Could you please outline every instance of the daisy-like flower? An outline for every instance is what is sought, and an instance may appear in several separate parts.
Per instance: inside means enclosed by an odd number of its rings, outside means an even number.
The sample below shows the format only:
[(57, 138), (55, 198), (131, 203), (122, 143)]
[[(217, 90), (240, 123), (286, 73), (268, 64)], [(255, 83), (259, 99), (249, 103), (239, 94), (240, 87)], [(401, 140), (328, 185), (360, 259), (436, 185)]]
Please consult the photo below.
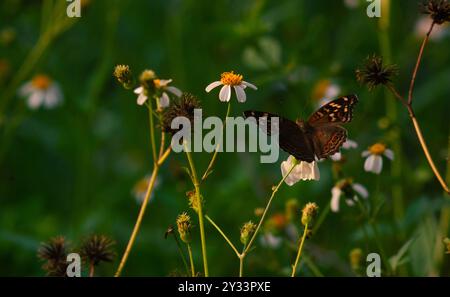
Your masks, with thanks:
[[(158, 99), (158, 107), (163, 108), (168, 107), (170, 103), (170, 99), (167, 93), (168, 92), (178, 97), (182, 96), (182, 92), (177, 88), (173, 86), (169, 86), (173, 79), (153, 79), (154, 90), (162, 92)], [(140, 86), (134, 90), (134, 93), (138, 95), (137, 102), (138, 105), (143, 105), (148, 99), (148, 95), (147, 95), (144, 87)]]
[(341, 92), (341, 89), (339, 85), (327, 79), (324, 79), (320, 80), (316, 83), (312, 92), (312, 97), (317, 103), (317, 108), (318, 108), (324, 105), (329, 102), (334, 98), (338, 96)]
[(344, 195), (346, 202), (348, 206), (353, 206), (355, 201), (357, 201), (359, 197), (366, 199), (369, 194), (366, 188), (360, 184), (354, 182), (350, 179), (343, 179), (334, 186), (331, 191), (332, 197), (330, 203), (331, 209), (334, 213), (339, 211), (340, 198)]
[[(342, 148), (343, 149), (347, 149), (345, 150), (356, 148), (358, 147), (358, 145), (355, 141), (348, 139), (343, 143)], [(334, 161), (337, 162), (342, 160), (342, 156), (341, 152), (338, 152), (329, 157)]]
[(220, 101), (224, 102), (228, 102), (230, 100), (232, 91), (231, 88), (232, 86), (234, 88), (238, 101), (242, 103), (246, 101), (246, 97), (245, 88), (249, 87), (255, 90), (257, 90), (256, 86), (250, 83), (243, 80), (243, 76), (240, 74), (236, 74), (232, 71), (230, 72), (225, 72), (221, 74), (221, 80), (213, 82), (206, 87), (205, 90), (208, 93), (215, 88), (222, 85), (222, 87), (219, 93), (219, 97)]
[(375, 143), (362, 153), (362, 157), (367, 157), (364, 166), (365, 171), (372, 172), (376, 174), (380, 174), (382, 169), (383, 162), (382, 155), (393, 161), (394, 155), (393, 151), (387, 148), (385, 144), (379, 143)]
[(286, 176), (290, 169), (295, 165), (294, 169), (291, 172), (285, 179), (285, 183), (290, 186), (294, 185), (296, 183), (301, 180), (320, 180), (320, 174), (319, 169), (316, 162), (314, 161), (310, 163), (303, 161), (297, 161), (291, 154), (287, 160), (281, 163), (281, 171), (283, 176)]
[(19, 95), (23, 97), (27, 98), (27, 105), (32, 109), (36, 109), (42, 106), (49, 109), (53, 108), (60, 104), (63, 98), (61, 90), (58, 84), (46, 75), (40, 74), (34, 77), (31, 81), (25, 83), (19, 90)]
[[(150, 181), (150, 175), (146, 175), (146, 176), (140, 179), (134, 186), (132, 190), (132, 193), (138, 203), (141, 204), (144, 200), (148, 187), (148, 185)], [(154, 188), (150, 196), (150, 201), (152, 201), (153, 194), (158, 187), (160, 183), (160, 179), (157, 177), (155, 181)]]
[(267, 233), (262, 234), (260, 238), (260, 242), (262, 246), (267, 248), (276, 249), (280, 247), (282, 243), (282, 237), (274, 235), (274, 234), (270, 232), (265, 232)]

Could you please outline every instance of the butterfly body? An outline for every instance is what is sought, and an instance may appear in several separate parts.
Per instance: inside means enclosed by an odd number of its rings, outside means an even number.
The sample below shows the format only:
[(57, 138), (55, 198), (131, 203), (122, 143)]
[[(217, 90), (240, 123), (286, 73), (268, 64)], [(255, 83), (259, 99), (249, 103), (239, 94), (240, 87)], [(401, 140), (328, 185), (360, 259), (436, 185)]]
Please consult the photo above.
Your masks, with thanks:
[[(281, 148), (299, 160), (308, 162), (312, 162), (317, 159), (327, 158), (338, 151), (347, 138), (347, 130), (340, 125), (351, 121), (352, 117), (352, 109), (358, 100), (356, 95), (348, 95), (336, 99), (324, 105), (311, 115), (307, 121), (298, 118), (295, 122), (271, 113), (256, 111), (245, 111), (243, 115), (247, 118), (252, 116), (260, 121), (266, 119), (266, 133), (270, 135), (273, 133), (279, 133), (279, 144)], [(279, 119), (279, 126), (274, 129), (278, 131), (271, 131), (271, 119), (275, 117)]]

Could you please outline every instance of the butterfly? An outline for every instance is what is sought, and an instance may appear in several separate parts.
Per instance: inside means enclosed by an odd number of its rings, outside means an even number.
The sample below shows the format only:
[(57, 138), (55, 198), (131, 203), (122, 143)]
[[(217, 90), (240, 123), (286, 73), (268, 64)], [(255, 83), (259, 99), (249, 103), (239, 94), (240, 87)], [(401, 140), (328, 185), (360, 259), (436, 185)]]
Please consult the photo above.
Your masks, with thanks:
[[(347, 130), (340, 125), (352, 121), (352, 113), (354, 105), (358, 102), (357, 96), (353, 94), (335, 99), (321, 107), (311, 115), (307, 121), (299, 119), (294, 122), (290, 120), (268, 112), (252, 111), (244, 111), (244, 117), (257, 119), (260, 126), (263, 124), (267, 134), (279, 133), (279, 146), (298, 160), (312, 162), (318, 159), (326, 158), (338, 152), (340, 148), (347, 138)], [(279, 118), (278, 127), (271, 132), (271, 119), (275, 117)]]

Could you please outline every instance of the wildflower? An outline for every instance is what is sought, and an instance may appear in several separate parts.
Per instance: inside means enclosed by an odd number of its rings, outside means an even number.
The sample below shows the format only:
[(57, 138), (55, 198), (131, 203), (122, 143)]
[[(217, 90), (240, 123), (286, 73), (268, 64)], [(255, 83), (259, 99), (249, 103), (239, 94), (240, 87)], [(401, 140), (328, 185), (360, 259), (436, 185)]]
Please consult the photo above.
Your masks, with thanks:
[(314, 161), (310, 163), (303, 161), (298, 161), (294, 157), (290, 155), (287, 160), (281, 163), (281, 168), (282, 174), (284, 177), (295, 164), (294, 168), (291, 172), (285, 179), (286, 184), (290, 186), (294, 185), (296, 183), (300, 180), (320, 180), (320, 174), (319, 169), (316, 162)]
[(357, 201), (359, 196), (366, 199), (369, 194), (366, 188), (360, 184), (354, 182), (350, 179), (344, 179), (340, 181), (332, 188), (331, 193), (332, 195), (330, 205), (333, 212), (339, 212), (339, 204), (341, 196), (343, 195), (345, 196), (347, 205), (352, 206), (354, 205), (354, 201)]
[[(132, 193), (138, 203), (142, 203), (144, 201), (148, 188), (151, 176), (150, 175), (146, 175), (137, 182), (134, 186), (132, 190)], [(160, 185), (160, 179), (161, 178), (157, 177), (154, 183), (154, 189), (151, 194), (150, 199), (153, 197), (154, 190)]]
[(178, 230), (178, 232), (182, 241), (186, 243), (190, 243), (191, 241), (191, 232), (190, 234), (191, 226), (191, 219), (189, 215), (185, 212), (178, 216), (176, 221)]
[(362, 84), (366, 84), (370, 90), (372, 90), (379, 85), (384, 85), (388, 84), (392, 81), (392, 77), (398, 73), (397, 66), (395, 65), (383, 65), (383, 61), (381, 57), (375, 55), (369, 56), (366, 60), (364, 68), (356, 70), (356, 77), (358, 81)]
[(446, 22), (450, 22), (450, 3), (446, 0), (428, 0), (422, 4), (422, 12), (425, 14), (429, 15), (433, 21), (435, 23), (440, 25)]
[(287, 217), (282, 213), (275, 213), (268, 219), (265, 225), (265, 229), (268, 230), (276, 232), (282, 231), (286, 226), (288, 223)]
[(135, 89), (134, 93), (138, 95), (137, 102), (138, 105), (143, 105), (148, 99), (148, 93), (154, 93), (158, 100), (158, 109), (169, 107), (170, 99), (167, 93), (167, 91), (178, 97), (182, 96), (182, 92), (177, 88), (169, 85), (172, 81), (172, 79), (158, 79), (155, 74), (152, 70), (146, 70), (142, 72), (140, 78), (141, 86)]
[(113, 74), (119, 83), (122, 84), (125, 89), (130, 89), (132, 86), (133, 82), (133, 78), (132, 73), (129, 66), (127, 65), (117, 65), (114, 70)]
[(68, 246), (67, 242), (64, 237), (60, 236), (53, 238), (48, 242), (42, 243), (37, 253), (39, 259), (46, 261), (43, 265), (42, 268), (46, 271), (48, 276), (66, 276), (67, 261), (66, 263), (68, 252)]
[(30, 81), (25, 83), (19, 90), (19, 95), (27, 98), (27, 103), (30, 109), (36, 109), (43, 105), (45, 107), (50, 109), (55, 107), (62, 101), (63, 97), (60, 88), (57, 83), (53, 81), (50, 77), (42, 74), (38, 74)]
[[(343, 143), (342, 148), (348, 150), (348, 149), (357, 148), (358, 146), (358, 145), (355, 141), (348, 139)], [(342, 156), (341, 152), (338, 152), (329, 157), (334, 161), (340, 161), (342, 160)]]
[(270, 232), (266, 232), (261, 236), (260, 241), (261, 245), (264, 247), (273, 248), (271, 249), (276, 249), (280, 247), (283, 239), (281, 237), (277, 236)]
[(116, 243), (111, 239), (106, 236), (102, 235), (93, 235), (88, 238), (84, 240), (81, 246), (80, 251), (80, 255), (83, 260), (88, 263), (92, 265), (97, 266), (101, 262), (112, 262), (116, 254), (112, 248)]
[(372, 172), (376, 174), (380, 174), (382, 167), (383, 162), (382, 155), (386, 156), (388, 159), (393, 160), (394, 158), (394, 154), (392, 150), (386, 148), (385, 144), (379, 143), (375, 143), (367, 150), (362, 153), (362, 156), (367, 158), (364, 164), (364, 169), (368, 172)]
[(232, 70), (231, 72), (225, 72), (221, 74), (221, 80), (213, 82), (206, 87), (205, 91), (209, 93), (210, 91), (219, 86), (222, 85), (222, 87), (219, 93), (219, 97), (220, 101), (224, 102), (228, 102), (231, 97), (231, 87), (233, 87), (235, 91), (238, 101), (242, 103), (246, 101), (246, 97), (245, 88), (249, 87), (255, 90), (257, 90), (256, 86), (250, 83), (243, 80), (243, 76), (239, 74), (235, 74)]
[[(192, 123), (194, 120), (194, 110), (200, 108), (199, 102), (195, 96), (187, 93), (183, 93), (177, 102), (171, 105), (163, 115), (162, 123), (162, 127), (163, 131), (168, 132), (174, 134), (179, 131), (171, 127), (172, 121), (178, 117), (187, 117)], [(191, 125), (192, 128), (194, 125)]]
[(318, 207), (316, 203), (314, 203), (308, 202), (304, 207), (302, 211), (301, 223), (302, 223), (305, 227), (308, 223), (309, 225), (316, 216), (318, 212)]
[(257, 217), (261, 217), (262, 216), (264, 212), (264, 208), (260, 207), (258, 209), (257, 207), (254, 211), (254, 215)]
[(355, 248), (351, 250), (349, 254), (349, 258), (351, 267), (354, 271), (360, 270), (359, 269), (361, 265), (361, 261), (363, 256), (363, 251), (359, 248)]
[(340, 94), (341, 90), (340, 86), (338, 84), (334, 83), (327, 79), (322, 79), (324, 80), (319, 80), (315, 85), (312, 92), (312, 98), (318, 102), (317, 106), (318, 108), (324, 105)]

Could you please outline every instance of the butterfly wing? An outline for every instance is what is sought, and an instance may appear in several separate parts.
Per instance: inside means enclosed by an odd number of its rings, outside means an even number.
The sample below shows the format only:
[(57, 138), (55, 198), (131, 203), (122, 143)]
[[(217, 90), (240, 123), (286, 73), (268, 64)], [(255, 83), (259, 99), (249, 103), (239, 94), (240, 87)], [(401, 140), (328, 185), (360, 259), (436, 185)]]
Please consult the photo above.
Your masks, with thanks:
[[(252, 117), (256, 119), (258, 126), (261, 122), (260, 121), (267, 123), (265, 132), (269, 135), (279, 132), (279, 146), (285, 151), (296, 158), (298, 160), (309, 162), (314, 161), (314, 149), (312, 143), (307, 135), (300, 130), (296, 123), (290, 120), (268, 112), (252, 111), (245, 111), (244, 115), (246, 119)], [(279, 118), (279, 124), (278, 131), (271, 131), (271, 119), (275, 117)]]
[(314, 129), (313, 136), (314, 151), (319, 159), (326, 158), (338, 152), (340, 148), (347, 138), (347, 131), (343, 127), (336, 125), (323, 125), (325, 126), (318, 127)]
[(350, 122), (352, 119), (352, 114), (353, 106), (359, 101), (356, 95), (352, 94), (347, 96), (340, 97), (324, 105), (311, 115), (307, 122), (312, 126), (317, 126), (323, 124), (338, 124)]

